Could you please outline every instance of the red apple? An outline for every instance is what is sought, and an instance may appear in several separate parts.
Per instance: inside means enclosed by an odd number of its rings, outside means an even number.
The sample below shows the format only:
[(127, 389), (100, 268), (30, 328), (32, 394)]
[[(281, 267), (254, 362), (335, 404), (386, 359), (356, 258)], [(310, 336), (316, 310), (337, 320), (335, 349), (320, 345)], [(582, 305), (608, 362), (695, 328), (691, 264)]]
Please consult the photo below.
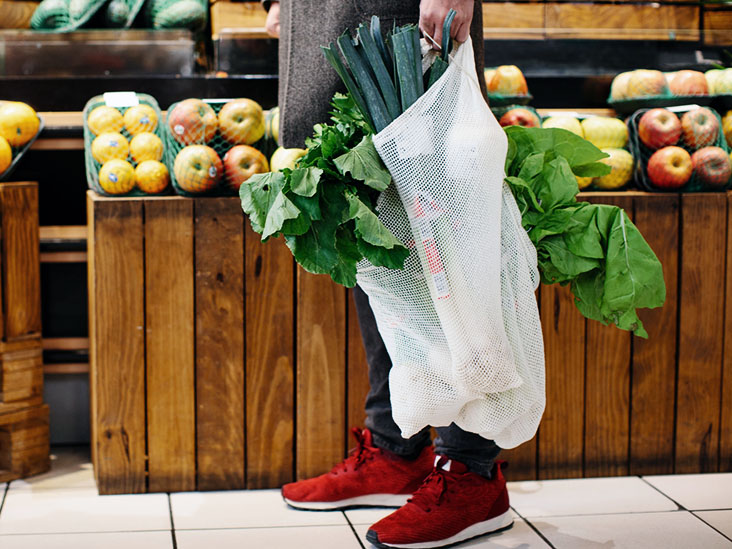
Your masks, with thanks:
[(638, 69), (632, 72), (628, 79), (627, 98), (663, 96), (668, 94), (668, 88), (665, 76), (662, 72), (655, 70)]
[(167, 117), (167, 122), (172, 135), (177, 142), (186, 145), (196, 143), (204, 143), (213, 139), (217, 129), (217, 117), (213, 109), (206, 103), (198, 99), (186, 99), (174, 107)]
[(683, 137), (687, 145), (692, 148), (697, 149), (713, 144), (719, 135), (720, 125), (715, 115), (708, 108), (700, 107), (685, 113), (681, 118), (681, 122)]
[(255, 174), (269, 172), (269, 167), (267, 159), (259, 150), (247, 145), (238, 145), (231, 148), (225, 155), (223, 160), (226, 182), (231, 189), (238, 190), (241, 184)]
[(675, 145), (678, 141), (682, 130), (681, 123), (676, 115), (667, 109), (661, 108), (656, 108), (650, 110), (643, 114), (638, 123), (638, 133), (641, 141), (650, 148), (657, 149), (671, 145)]
[(529, 127), (541, 127), (541, 122), (538, 116), (527, 108), (517, 107), (509, 110), (501, 116), (499, 123), (502, 127), (514, 125)]
[(265, 120), (262, 108), (258, 103), (250, 99), (243, 98), (231, 101), (225, 104), (218, 115), (219, 132), (228, 143), (249, 145), (261, 139), (265, 132)]
[(222, 163), (217, 153), (210, 147), (203, 145), (191, 145), (183, 148), (177, 155), (174, 164), (174, 173), (178, 186), (189, 193), (202, 193), (213, 189), (218, 183), (223, 173)]
[(729, 156), (722, 148), (714, 146), (700, 148), (691, 156), (691, 160), (694, 172), (701, 182), (710, 187), (724, 187), (729, 181), (732, 176), (732, 163)]
[(669, 146), (658, 150), (649, 159), (646, 171), (651, 183), (657, 187), (662, 188), (672, 189), (681, 187), (689, 181), (692, 173), (692, 165), (691, 158), (688, 152), (680, 147), (674, 146)]
[(517, 66), (513, 65), (503, 65), (496, 68), (488, 85), (488, 92), (504, 95), (528, 95), (528, 90), (527, 85), (523, 74)]
[(672, 94), (681, 96), (698, 95), (709, 95), (708, 84), (704, 73), (698, 71), (688, 70), (682, 70), (675, 73), (669, 83), (669, 88)]

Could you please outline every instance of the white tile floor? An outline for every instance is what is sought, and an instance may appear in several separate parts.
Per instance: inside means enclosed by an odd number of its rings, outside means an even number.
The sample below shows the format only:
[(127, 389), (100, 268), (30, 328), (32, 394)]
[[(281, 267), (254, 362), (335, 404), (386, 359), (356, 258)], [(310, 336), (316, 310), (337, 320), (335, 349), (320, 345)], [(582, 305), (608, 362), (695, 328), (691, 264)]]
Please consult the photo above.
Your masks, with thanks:
[[(51, 472), (31, 479), (0, 485), (0, 549), (275, 549), (306, 548), (331, 549), (368, 549), (372, 547), (364, 538), (369, 525), (391, 511), (387, 510), (356, 510), (330, 513), (294, 511), (283, 504), (276, 490), (108, 496), (98, 496), (86, 450), (57, 449)], [(515, 522), (511, 530), (459, 546), (464, 548), (559, 549), (703, 549), (732, 548), (732, 473), (587, 479), (509, 483), (509, 488)]]

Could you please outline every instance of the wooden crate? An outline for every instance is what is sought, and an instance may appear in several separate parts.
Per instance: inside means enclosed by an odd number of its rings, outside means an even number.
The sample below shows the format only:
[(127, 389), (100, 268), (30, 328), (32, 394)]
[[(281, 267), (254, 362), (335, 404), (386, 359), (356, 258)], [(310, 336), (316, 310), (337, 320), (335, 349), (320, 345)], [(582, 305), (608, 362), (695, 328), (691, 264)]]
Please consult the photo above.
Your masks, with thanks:
[[(93, 460), (100, 493), (115, 493), (271, 487), (326, 471), (346, 454), (349, 426), (363, 424), (363, 405), (368, 386), (366, 365), (353, 303), (346, 289), (297, 268), (281, 240), (262, 244), (245, 222), (237, 198), (104, 198), (88, 193), (92, 433)], [(505, 453), (512, 479), (549, 478), (732, 470), (732, 335), (732, 260), (729, 216), (732, 194), (654, 195), (628, 192), (584, 194), (587, 200), (621, 205), (631, 215), (663, 263), (669, 297), (664, 308), (641, 313), (650, 336), (647, 341), (582, 318), (565, 287), (541, 287), (540, 298), (547, 362), (547, 409), (536, 438)]]
[[(49, 440), (49, 410), (47, 405), (43, 405), (38, 402), (31, 406), (27, 402), (22, 406), (12, 406), (0, 404), (0, 483), (37, 474), (47, 471), (50, 467)], [(16, 409), (3, 412), (3, 407), (7, 410)]]
[(0, 403), (9, 403), (18, 402), (42, 396), (43, 388), (43, 371), (42, 344), (40, 338), (12, 343), (0, 342)]

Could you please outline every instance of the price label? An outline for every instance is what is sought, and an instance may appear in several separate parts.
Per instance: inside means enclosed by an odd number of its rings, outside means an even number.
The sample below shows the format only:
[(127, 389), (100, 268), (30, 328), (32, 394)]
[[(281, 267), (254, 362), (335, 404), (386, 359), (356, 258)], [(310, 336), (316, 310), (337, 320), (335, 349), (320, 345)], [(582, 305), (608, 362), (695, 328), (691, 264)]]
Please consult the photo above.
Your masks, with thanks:
[(107, 92), (102, 95), (106, 105), (111, 107), (122, 108), (135, 106), (139, 104), (139, 100), (135, 92)]

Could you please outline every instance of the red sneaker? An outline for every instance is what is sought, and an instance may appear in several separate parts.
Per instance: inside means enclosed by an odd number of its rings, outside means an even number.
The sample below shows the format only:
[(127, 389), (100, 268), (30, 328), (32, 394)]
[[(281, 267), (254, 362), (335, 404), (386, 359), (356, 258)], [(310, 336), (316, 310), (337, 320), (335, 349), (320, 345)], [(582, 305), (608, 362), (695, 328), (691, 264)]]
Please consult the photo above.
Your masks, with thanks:
[(505, 462), (497, 461), (490, 480), (469, 471), (464, 464), (439, 455), (434, 469), (407, 504), (370, 527), (366, 536), (367, 540), (379, 548), (423, 549), (443, 547), (456, 544), (481, 536), (510, 528), (514, 522), (510, 512), (505, 479), (500, 468)]
[(357, 441), (357, 445), (345, 460), (333, 468), (330, 472), (317, 477), (287, 484), (282, 487), (282, 496), (287, 504), (298, 509), (317, 510), (336, 510), (353, 507), (399, 507), (405, 504), (407, 500), (420, 486), (433, 469), (435, 456), (432, 445), (425, 447), (416, 460), (408, 460), (373, 446), (371, 432), (367, 429), (352, 428), (352, 433)]

